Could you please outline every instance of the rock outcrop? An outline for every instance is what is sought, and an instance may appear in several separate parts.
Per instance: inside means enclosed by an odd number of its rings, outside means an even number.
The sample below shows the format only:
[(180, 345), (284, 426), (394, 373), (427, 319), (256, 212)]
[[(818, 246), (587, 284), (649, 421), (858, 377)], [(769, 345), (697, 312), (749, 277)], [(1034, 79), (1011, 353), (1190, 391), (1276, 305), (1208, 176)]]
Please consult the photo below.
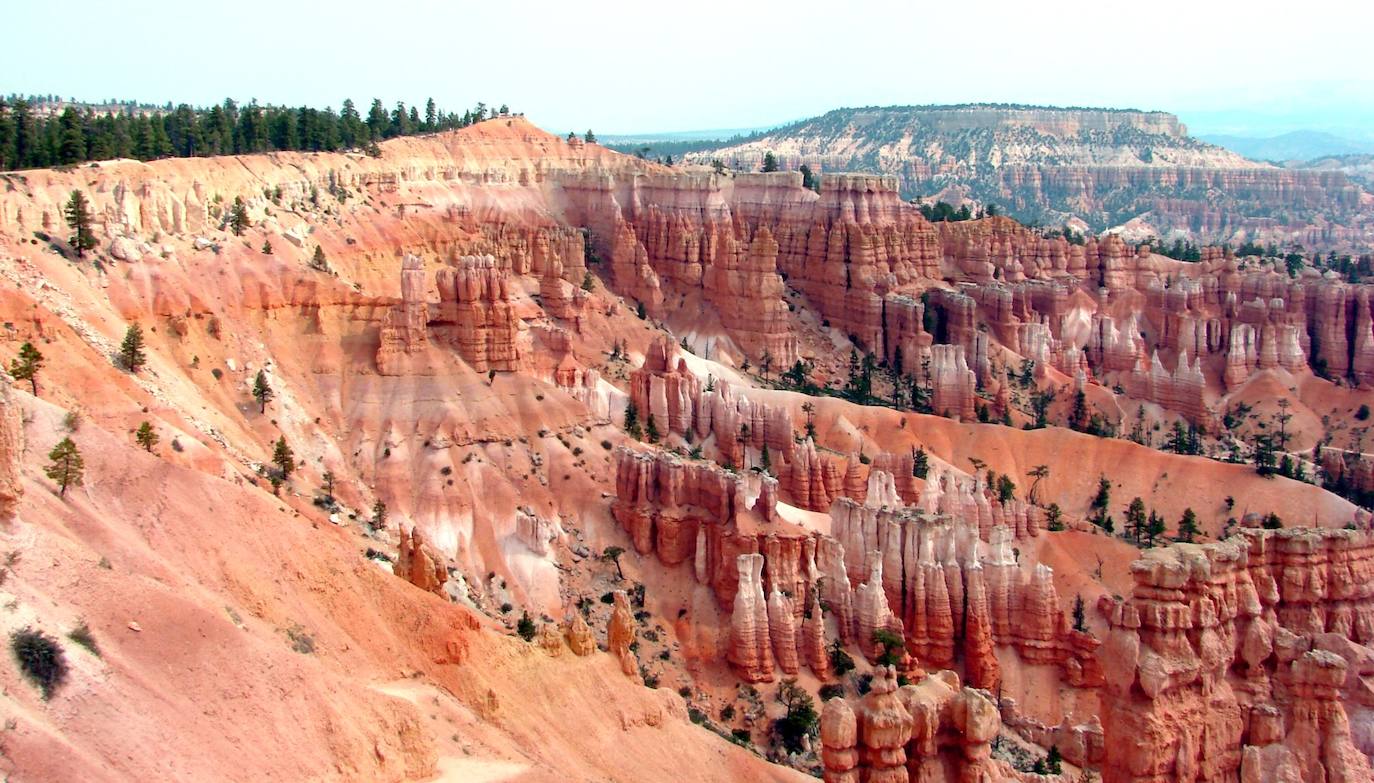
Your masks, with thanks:
[(448, 579), (448, 571), (443, 557), (426, 542), (419, 528), (413, 527), (409, 530), (401, 529), (397, 560), (393, 566), (393, 573), (428, 592), (444, 595), (444, 584)]
[(523, 334), (511, 300), (509, 271), (499, 266), (493, 256), (461, 256), (455, 266), (439, 268), (435, 280), (439, 295), (438, 303), (428, 303), (425, 299), (425, 275), (423, 263), (419, 257), (407, 254), (402, 263), (402, 301), (387, 311), (382, 323), (377, 359), (379, 370), (384, 374), (404, 374), (408, 367), (400, 362), (404, 355), (422, 353), (431, 336), (437, 344), (449, 347), (476, 371), (514, 371), (524, 367), (527, 357), (527, 337)]
[(13, 518), (23, 491), (20, 482), (20, 461), (24, 448), (22, 419), (18, 402), (10, 388), (10, 377), (0, 368), (0, 521), (7, 521)]
[(590, 627), (580, 612), (574, 610), (565, 624), (564, 635), (567, 645), (576, 656), (585, 657), (596, 651), (596, 643)]
[[(773, 645), (770, 640), (769, 607), (764, 595), (762, 573), (764, 557), (758, 554), (742, 554), (737, 557), (738, 583), (731, 619), (731, 641), (728, 656), (730, 662), (744, 681), (753, 683), (773, 680)], [(796, 672), (795, 644), (790, 655), (792, 673)]]
[(525, 358), (525, 350), (519, 332), (519, 321), (512, 306), (509, 273), (498, 266), (492, 256), (462, 256), (455, 267), (441, 268), (435, 277), (440, 299), (431, 312), (430, 327), (439, 341), (453, 347), (473, 369), (483, 373), (489, 370), (512, 371), (522, 368)]
[(960, 687), (958, 676), (949, 670), (927, 675), (917, 683), (898, 687), (894, 669), (880, 666), (873, 679), (871, 689), (854, 708), (838, 697), (824, 705), (821, 717), (823, 779), (828, 782), (884, 781), (888, 783), (1015, 780), (1020, 778), (1008, 764), (991, 759), (991, 742), (1003, 726), (995, 706), (979, 691)]
[(630, 646), (635, 643), (636, 631), (635, 622), (631, 612), (627, 595), (622, 589), (613, 592), (613, 607), (607, 629), (607, 649), (618, 661), (624, 674), (635, 679), (639, 679), (638, 663), (634, 652)]
[[(1148, 552), (1131, 567), (1136, 584), (1131, 597), (1118, 603), (1105, 598), (1101, 605), (1113, 630), (1100, 655), (1107, 681), (1102, 720), (1106, 747), (1104, 776), (1121, 780), (1208, 779), (1356, 781), (1370, 779), (1370, 760), (1355, 746), (1346, 705), (1363, 710), (1360, 697), (1342, 703), (1339, 694), (1350, 685), (1347, 674), (1353, 661), (1367, 658), (1374, 631), (1371, 573), (1374, 568), (1374, 538), (1366, 531), (1299, 529), (1274, 531), (1248, 530), (1223, 542), (1204, 545), (1177, 544)], [(1350, 661), (1331, 650), (1344, 650)]]

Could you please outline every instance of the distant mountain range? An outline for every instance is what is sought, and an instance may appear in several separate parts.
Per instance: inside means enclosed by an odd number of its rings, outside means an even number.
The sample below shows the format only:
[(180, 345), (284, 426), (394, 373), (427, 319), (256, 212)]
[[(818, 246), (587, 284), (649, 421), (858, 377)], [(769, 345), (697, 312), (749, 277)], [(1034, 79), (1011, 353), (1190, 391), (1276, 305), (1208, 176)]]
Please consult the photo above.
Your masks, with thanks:
[(1158, 111), (975, 104), (950, 106), (903, 106), (847, 108), (729, 141), (657, 142), (634, 150), (655, 158), (671, 151), (676, 160), (758, 171), (769, 152), (785, 170), (807, 165), (814, 172), (867, 171), (894, 176), (904, 197), (997, 205), (1022, 222), (1056, 226), (1080, 222), (1093, 232), (1117, 228), (1140, 238), (1150, 235), (1214, 243), (1257, 241), (1366, 252), (1374, 245), (1374, 222), (1361, 204), (1369, 197), (1340, 164), (1309, 168), (1256, 162), (1231, 149), (1191, 136), (1175, 115)]
[(1374, 142), (1353, 140), (1322, 131), (1301, 130), (1270, 137), (1250, 137), (1231, 135), (1201, 135), (1201, 140), (1229, 149), (1253, 160), (1282, 162), (1287, 161), (1307, 161), (1324, 157), (1358, 154), (1374, 153)]

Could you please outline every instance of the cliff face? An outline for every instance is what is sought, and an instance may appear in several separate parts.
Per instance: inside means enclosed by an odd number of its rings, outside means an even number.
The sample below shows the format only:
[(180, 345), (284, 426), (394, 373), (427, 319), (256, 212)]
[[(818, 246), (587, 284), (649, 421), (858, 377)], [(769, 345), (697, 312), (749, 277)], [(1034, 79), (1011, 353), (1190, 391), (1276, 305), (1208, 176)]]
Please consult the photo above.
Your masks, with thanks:
[(806, 164), (814, 171), (878, 171), (898, 178), (903, 196), (964, 195), (1002, 206), (1018, 217), (1056, 224), (1076, 215), (1098, 231), (1140, 217), (1160, 236), (1179, 230), (1203, 241), (1223, 241), (1239, 234), (1283, 241), (1285, 234), (1313, 232), (1319, 238), (1331, 217), (1348, 231), (1329, 235), (1317, 245), (1370, 248), (1369, 223), (1360, 208), (1361, 189), (1338, 171), (1289, 170), (1249, 161), (1231, 152), (1191, 138), (1175, 116), (1160, 112), (965, 106), (843, 109), (791, 125), (738, 145), (693, 154), (704, 163), (716, 159), (746, 170), (757, 170), (765, 153), (772, 151), (787, 169)]
[(1374, 561), (1374, 546), (1367, 531), (1246, 531), (1243, 536), (1204, 546), (1177, 545), (1151, 552), (1131, 566), (1136, 588), (1123, 603), (1104, 599), (1100, 605), (1113, 629), (1100, 655), (1108, 687), (1103, 719), (1107, 776), (1121, 780), (1204, 779), (1356, 781), (1370, 779), (1368, 736), (1362, 728), (1357, 741), (1351, 727), (1367, 725), (1370, 705), (1365, 680), (1374, 634), (1368, 574)]

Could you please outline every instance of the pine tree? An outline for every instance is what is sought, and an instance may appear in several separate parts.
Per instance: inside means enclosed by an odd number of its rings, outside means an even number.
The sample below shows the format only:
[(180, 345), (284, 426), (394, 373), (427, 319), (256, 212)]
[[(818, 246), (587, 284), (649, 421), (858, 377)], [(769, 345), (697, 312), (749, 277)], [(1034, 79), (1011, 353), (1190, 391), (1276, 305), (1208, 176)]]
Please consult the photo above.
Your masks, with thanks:
[(294, 454), (282, 435), (274, 445), (272, 462), (278, 469), (280, 477), (284, 480), (288, 479), (296, 466)]
[(96, 247), (96, 240), (92, 232), (92, 217), (87, 199), (79, 190), (73, 190), (64, 210), (67, 223), (74, 233), (68, 241), (76, 251), (78, 258), (84, 258), (85, 251)]
[(151, 453), (153, 448), (160, 440), (150, 422), (145, 420), (140, 424), (135, 433), (135, 439), (137, 443), (147, 451)]
[(70, 437), (64, 437), (50, 452), (48, 456), (51, 463), (45, 470), (45, 476), (59, 484), (60, 489), (59, 494), (63, 497), (69, 485), (80, 485), (83, 481), (84, 462), (76, 446)]
[(597, 140), (595, 134), (589, 128), (584, 135), (584, 142), (589, 144), (596, 143)]
[(775, 155), (772, 151), (767, 151), (764, 157), (762, 167), (762, 172), (775, 172), (779, 170), (779, 166), (778, 161)]
[(262, 247), (261, 252), (266, 255), (273, 255), (273, 248), (269, 240), (265, 239)]
[(1086, 431), (1089, 420), (1089, 415), (1087, 410), (1086, 397), (1085, 392), (1080, 389), (1075, 394), (1073, 406), (1069, 421), (1069, 425), (1071, 429), (1082, 432)]
[(59, 119), (60, 131), (60, 146), (58, 152), (58, 165), (70, 165), (82, 162), (87, 159), (86, 143), (80, 116), (75, 108), (69, 107), (64, 110)]
[(120, 365), (131, 372), (136, 373), (146, 364), (146, 354), (144, 350), (144, 341), (142, 329), (139, 324), (135, 323), (129, 326), (121, 344), (118, 355)]
[(1190, 507), (1185, 509), (1178, 526), (1178, 539), (1185, 542), (1192, 542), (1196, 536), (1200, 531), (1195, 512)]
[(16, 152), (16, 129), (14, 120), (3, 99), (0, 99), (0, 172), (19, 168)]
[(913, 476), (919, 478), (923, 479), (927, 478), (929, 470), (929, 460), (928, 455), (924, 448), (920, 447), (915, 452), (913, 462)]
[(1147, 516), (1143, 498), (1137, 497), (1131, 501), (1126, 513), (1126, 533), (1133, 537), (1135, 541), (1139, 542), (1144, 534), (1147, 523)]
[(1151, 510), (1146, 529), (1146, 534), (1148, 538), (1148, 545), (1153, 548), (1157, 537), (1165, 533), (1166, 529), (1165, 521), (1162, 516)]
[[(1052, 745), (1047, 754), (1045, 764), (1049, 775), (1057, 775), (1062, 774), (1062, 756), (1056, 745)], [(992, 207), (990, 204), (989, 209), (991, 214)]]
[(1085, 604), (1081, 595), (1076, 595), (1074, 602), (1072, 612), (1074, 630), (1082, 632), (1086, 632)]
[(311, 259), (310, 266), (315, 269), (321, 271), (330, 271), (325, 254), (321, 246), (317, 245)]
[(1114, 531), (1114, 522), (1108, 513), (1110, 499), (1111, 481), (1103, 474), (1099, 479), (1098, 490), (1091, 503), (1092, 513), (1089, 520), (1110, 534)]
[(1057, 503), (1051, 503), (1046, 509), (1047, 529), (1052, 532), (1056, 532), (1064, 530), (1065, 526), (1062, 520), (1062, 511)]
[(380, 99), (374, 99), (370, 107), (366, 122), (369, 133), (370, 140), (375, 141), (383, 138), (388, 126), (388, 117)]
[(654, 444), (658, 443), (660, 438), (660, 433), (657, 426), (655, 417), (652, 414), (647, 417), (646, 430), (646, 438), (649, 443)]
[(999, 499), (1003, 504), (1012, 501), (1015, 496), (1016, 486), (1012, 478), (1008, 475), (1003, 475), (998, 478), (997, 489)]
[(37, 397), (36, 380), (37, 374), (44, 360), (43, 356), (31, 343), (26, 341), (21, 345), (18, 356), (10, 365), (10, 374), (17, 380), (26, 380), (30, 382), (33, 395)]
[(255, 377), (252, 392), (253, 398), (260, 403), (260, 413), (265, 413), (265, 406), (274, 396), (274, 391), (270, 386), (264, 370), (259, 370)]
[(762, 448), (760, 456), (759, 465), (763, 472), (771, 475), (771, 456), (766, 441)]
[(241, 197), (236, 196), (229, 213), (228, 224), (231, 231), (237, 236), (241, 236), (246, 229), (251, 225), (247, 212), (246, 206)]
[(641, 435), (641, 426), (639, 422), (638, 411), (637, 407), (632, 399), (627, 402), (624, 417), (624, 430), (634, 438), (639, 439)]
[(370, 528), (375, 531), (383, 529), (386, 523), (387, 515), (387, 508), (385, 503), (379, 499), (374, 502), (372, 509), (372, 516), (369, 522)]

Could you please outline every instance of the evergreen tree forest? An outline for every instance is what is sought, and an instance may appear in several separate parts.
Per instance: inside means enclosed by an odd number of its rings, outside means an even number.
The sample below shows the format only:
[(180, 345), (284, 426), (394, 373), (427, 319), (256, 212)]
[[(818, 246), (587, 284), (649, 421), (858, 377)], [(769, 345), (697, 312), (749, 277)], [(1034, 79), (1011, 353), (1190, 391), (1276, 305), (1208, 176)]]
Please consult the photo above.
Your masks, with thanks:
[(431, 98), (422, 111), (399, 102), (389, 109), (378, 98), (362, 109), (350, 99), (343, 102), (341, 109), (260, 105), (255, 101), (242, 106), (230, 99), (209, 108), (167, 104), (161, 107), (124, 103), (93, 105), (69, 104), (55, 112), (57, 105), (49, 96), (27, 97), (13, 95), (0, 97), (0, 171), (74, 165), (89, 161), (128, 158), (143, 160), (284, 151), (336, 151), (359, 148), (375, 154), (377, 142), (394, 137), (445, 131), (465, 127), (498, 114), (482, 103), (460, 113), (440, 111)]

